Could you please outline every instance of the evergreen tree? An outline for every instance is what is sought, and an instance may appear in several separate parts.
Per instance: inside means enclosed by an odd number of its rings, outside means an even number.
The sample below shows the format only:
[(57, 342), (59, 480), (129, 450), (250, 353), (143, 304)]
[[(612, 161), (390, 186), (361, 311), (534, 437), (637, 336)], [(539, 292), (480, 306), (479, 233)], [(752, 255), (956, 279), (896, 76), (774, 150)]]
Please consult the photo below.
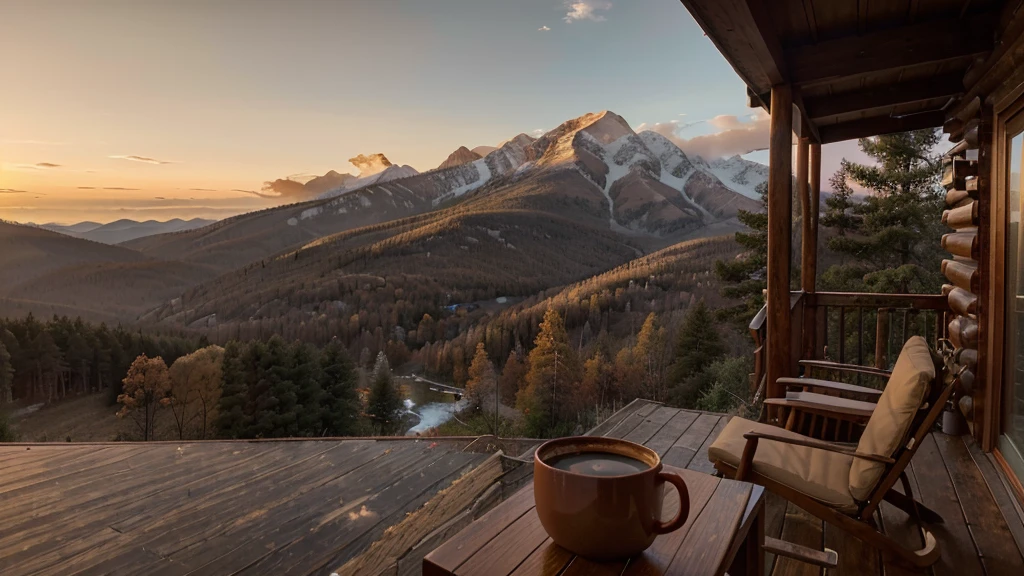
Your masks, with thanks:
[(862, 202), (847, 206), (843, 200), (836, 200), (826, 220), (843, 232), (828, 243), (830, 249), (850, 257), (855, 261), (831, 267), (823, 276), (823, 284), (832, 289), (861, 288), (856, 283), (873, 292), (937, 292), (941, 283), (940, 267), (941, 255), (937, 241), (941, 228), (942, 194), (938, 183), (941, 165), (933, 150), (941, 136), (936, 128), (863, 139), (859, 141), (861, 150), (876, 161), (876, 165), (863, 165), (844, 160), (833, 182), (850, 180), (866, 189), (869, 193)]
[(523, 385), (528, 367), (521, 354), (514, 349), (510, 354), (503, 369), (499, 382), (500, 393), (502, 401), (509, 405), (514, 405), (516, 400), (516, 396)]
[(540, 437), (564, 431), (573, 424), (572, 420), (577, 407), (574, 402), (574, 391), (580, 378), (574, 349), (569, 343), (563, 319), (554, 308), (549, 308), (545, 314), (535, 344), (528, 357), (529, 369), (525, 377), (526, 385), (517, 396), (517, 406), (524, 414), (529, 435)]
[(761, 183), (757, 188), (763, 210), (755, 212), (740, 210), (737, 217), (750, 231), (735, 233), (735, 239), (746, 251), (732, 261), (719, 260), (714, 263), (714, 270), (717, 277), (727, 284), (721, 290), (721, 294), (727, 298), (742, 300), (742, 304), (728, 308), (723, 308), (718, 312), (723, 318), (746, 326), (764, 305), (763, 291), (767, 286), (767, 231), (768, 227), (767, 206), (767, 183)]
[(295, 386), (297, 397), (297, 415), (296, 420), (297, 434), (301, 436), (319, 436), (324, 433), (321, 427), (323, 404), (325, 397), (322, 387), (322, 378), (319, 351), (311, 344), (299, 342), (294, 342), (292, 349), (292, 361), (291, 380)]
[(377, 357), (373, 371), (372, 382), (368, 402), (368, 413), (373, 419), (375, 425), (383, 436), (394, 434), (398, 431), (403, 404), (401, 396), (394, 383), (391, 371), (386, 355), (381, 351)]
[(354, 364), (341, 343), (336, 337), (321, 351), (321, 387), (324, 392), (323, 407), (321, 414), (321, 428), (327, 436), (346, 436), (355, 435), (359, 429), (359, 416), (358, 377)]
[(243, 438), (250, 425), (250, 418), (246, 411), (246, 406), (248, 402), (248, 387), (246, 383), (246, 367), (243, 358), (249, 355), (245, 351), (246, 346), (236, 341), (230, 341), (225, 345), (222, 363), (222, 392), (218, 402), (218, 409), (214, 424), (218, 436), (224, 438)]
[(468, 373), (468, 379), (466, 383), (466, 397), (471, 409), (479, 410), (491, 416), (495, 413), (496, 391), (497, 380), (494, 367), (488, 356), (483, 342), (478, 342)]
[(637, 341), (632, 354), (632, 358), (635, 364), (636, 375), (640, 375), (642, 395), (653, 400), (659, 400), (664, 396), (663, 383), (663, 371), (665, 340), (666, 336), (665, 329), (657, 325), (657, 319), (655, 313), (650, 313), (645, 320), (637, 337)]
[(13, 402), (12, 388), (13, 384), (14, 370), (11, 360), (11, 355), (8, 351), (2, 340), (0, 340), (0, 404), (9, 404)]
[(702, 381), (700, 377), (707, 367), (725, 354), (725, 348), (715, 326), (713, 315), (702, 299), (688, 310), (678, 334), (675, 346), (674, 361), (671, 370), (671, 380), (674, 386), (671, 394), (672, 402), (684, 407), (691, 407), (708, 383)]

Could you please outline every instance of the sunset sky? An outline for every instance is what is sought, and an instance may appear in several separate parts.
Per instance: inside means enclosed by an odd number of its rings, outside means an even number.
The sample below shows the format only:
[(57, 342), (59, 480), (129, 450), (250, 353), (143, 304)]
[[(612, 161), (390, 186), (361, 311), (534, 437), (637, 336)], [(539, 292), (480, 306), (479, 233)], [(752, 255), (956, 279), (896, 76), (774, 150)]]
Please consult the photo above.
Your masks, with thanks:
[[(356, 173), (347, 158), (382, 151), (392, 162), (427, 171), (459, 146), (495, 145), (521, 132), (545, 131), (583, 113), (608, 109), (625, 117), (636, 129), (653, 128), (674, 137), (688, 151), (710, 156), (743, 153), (767, 143), (767, 119), (745, 106), (745, 87), (678, 1), (672, 0), (161, 0), (0, 0), (0, 52), (3, 64), (0, 98), (0, 218), (25, 222), (111, 221), (118, 219), (220, 218), (275, 203), (244, 192), (260, 190), (264, 181), (290, 176), (299, 179), (333, 170)], [(827, 150), (823, 171), (837, 168), (839, 157), (857, 152), (851, 143)]]

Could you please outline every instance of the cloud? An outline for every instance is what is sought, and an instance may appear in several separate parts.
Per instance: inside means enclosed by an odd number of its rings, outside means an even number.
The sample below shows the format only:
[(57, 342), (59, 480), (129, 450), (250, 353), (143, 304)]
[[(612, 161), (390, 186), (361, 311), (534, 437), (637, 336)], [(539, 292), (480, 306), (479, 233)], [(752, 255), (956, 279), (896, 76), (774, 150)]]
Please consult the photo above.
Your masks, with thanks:
[(607, 0), (565, 0), (565, 6), (568, 11), (564, 19), (565, 22), (570, 23), (583, 20), (600, 21), (606, 20), (605, 16), (597, 12), (602, 11), (606, 11), (612, 9), (612, 3)]
[(95, 189), (95, 187), (89, 186), (79, 186), (78, 189), (83, 190), (91, 190)]
[(126, 191), (136, 191), (141, 190), (136, 188), (116, 187), (104, 187), (101, 189), (105, 190)]
[(133, 155), (112, 155), (108, 158), (125, 160), (160, 165), (174, 163), (171, 161), (165, 161), (143, 156)]
[(53, 163), (45, 162), (41, 162), (34, 165), (39, 168), (56, 168), (61, 167), (61, 165)]
[(533, 129), (532, 134), (538, 137), (543, 135), (546, 131), (541, 128), (537, 128), (539, 129)]
[(306, 189), (304, 183), (286, 178), (282, 178), (271, 181), (264, 182), (261, 197), (270, 198), (297, 198), (310, 196)]
[(769, 115), (761, 110), (747, 116), (721, 115), (705, 121), (718, 131), (711, 134), (697, 136), (688, 139), (679, 136), (679, 131), (700, 122), (681, 124), (673, 122), (657, 123), (647, 128), (658, 133), (672, 141), (686, 153), (698, 155), (706, 159), (711, 159), (747, 153), (767, 148), (769, 139)]
[(373, 175), (383, 171), (393, 164), (381, 153), (376, 153), (368, 156), (363, 154), (357, 156), (349, 159), (349, 162), (358, 169), (360, 170), (359, 177), (361, 178)]
[(1, 141), (3, 144), (22, 145), (52, 146), (61, 146), (69, 144), (65, 142), (44, 141), (40, 140), (22, 139), (6, 139)]
[(212, 192), (216, 192), (216, 189), (193, 188), (188, 189), (191, 191), (197, 191)]
[(25, 194), (29, 193), (28, 191), (20, 190), (5, 188), (0, 188), (0, 194)]
[(269, 199), (277, 199), (281, 197), (280, 195), (276, 194), (268, 194), (253, 190), (237, 189), (232, 189), (231, 191), (255, 196), (260, 198)]
[(552, 29), (546, 25), (539, 28), (538, 27), (538, 31), (549, 31)]

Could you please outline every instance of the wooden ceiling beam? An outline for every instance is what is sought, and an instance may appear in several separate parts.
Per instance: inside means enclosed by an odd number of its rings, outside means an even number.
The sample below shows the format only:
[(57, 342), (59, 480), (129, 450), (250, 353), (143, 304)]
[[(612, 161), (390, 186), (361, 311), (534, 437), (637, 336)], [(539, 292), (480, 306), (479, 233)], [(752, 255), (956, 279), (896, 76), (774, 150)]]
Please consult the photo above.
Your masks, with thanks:
[(992, 50), (992, 34), (997, 18), (996, 12), (988, 12), (962, 19), (952, 18), (925, 22), (784, 49), (790, 82), (804, 85), (823, 81), (982, 54)]
[(759, 93), (768, 93), (772, 87), (785, 81), (786, 75), (784, 54), (771, 22), (769, 13), (762, 0), (718, 0), (711, 3), (699, 0), (680, 0), (716, 47), (726, 58), (743, 81)]
[(942, 110), (937, 110), (898, 117), (876, 117), (830, 125), (818, 126), (822, 144), (862, 138), (892, 133), (939, 127), (943, 125), (945, 114)]
[(808, 115), (812, 119), (817, 119), (865, 110), (884, 108), (943, 97), (951, 97), (965, 92), (962, 72), (956, 72), (943, 75), (879, 86), (866, 89), (832, 95), (809, 97), (804, 99)]

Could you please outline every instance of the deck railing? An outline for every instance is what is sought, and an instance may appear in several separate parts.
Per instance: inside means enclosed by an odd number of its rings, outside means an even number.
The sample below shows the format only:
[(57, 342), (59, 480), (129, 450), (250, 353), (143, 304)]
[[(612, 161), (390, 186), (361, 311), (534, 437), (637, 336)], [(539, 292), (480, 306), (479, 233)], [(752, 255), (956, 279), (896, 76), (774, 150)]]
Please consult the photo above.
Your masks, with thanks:
[[(947, 298), (942, 295), (850, 293), (830, 292), (806, 293), (798, 291), (791, 295), (791, 325), (792, 375), (799, 375), (799, 359), (819, 359), (884, 369), (890, 369), (904, 343), (914, 335), (924, 336), (934, 347), (946, 334), (949, 308)], [(748, 327), (755, 342), (755, 366), (751, 384), (755, 390), (763, 387), (771, 398), (779, 393), (766, 383), (766, 309), (762, 308)]]

